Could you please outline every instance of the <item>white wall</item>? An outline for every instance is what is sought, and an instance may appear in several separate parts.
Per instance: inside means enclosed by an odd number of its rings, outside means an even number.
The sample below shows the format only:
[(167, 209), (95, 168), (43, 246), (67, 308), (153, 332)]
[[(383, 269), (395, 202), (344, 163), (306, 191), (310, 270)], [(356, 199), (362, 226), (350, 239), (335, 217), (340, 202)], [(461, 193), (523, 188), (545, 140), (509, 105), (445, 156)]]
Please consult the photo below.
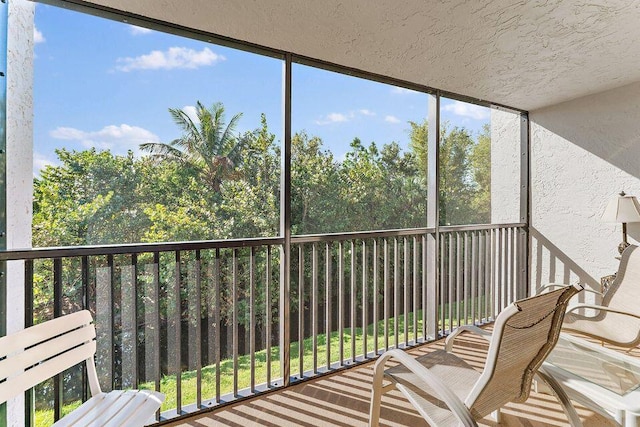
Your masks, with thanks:
[[(33, 124), (32, 90), (33, 86), (33, 29), (34, 3), (24, 0), (12, 0), (8, 3), (7, 76), (7, 122), (6, 127), (7, 153), (7, 249), (26, 248), (31, 246), (32, 198), (33, 172), (32, 162)], [(24, 262), (9, 262), (7, 266), (7, 295), (8, 307), (7, 332), (12, 332), (24, 328)], [(22, 395), (8, 403), (8, 426), (15, 427), (24, 425), (24, 399)]]
[[(532, 202), (531, 232), (532, 242), (532, 281), (534, 286), (550, 282), (574, 283), (578, 280), (597, 289), (601, 277), (617, 270), (617, 245), (622, 240), (621, 225), (602, 222), (600, 217), (608, 201), (623, 189), (628, 194), (640, 196), (640, 82), (619, 88), (530, 112), (531, 132), (531, 180)], [(629, 224), (630, 243), (640, 240), (640, 224)]]

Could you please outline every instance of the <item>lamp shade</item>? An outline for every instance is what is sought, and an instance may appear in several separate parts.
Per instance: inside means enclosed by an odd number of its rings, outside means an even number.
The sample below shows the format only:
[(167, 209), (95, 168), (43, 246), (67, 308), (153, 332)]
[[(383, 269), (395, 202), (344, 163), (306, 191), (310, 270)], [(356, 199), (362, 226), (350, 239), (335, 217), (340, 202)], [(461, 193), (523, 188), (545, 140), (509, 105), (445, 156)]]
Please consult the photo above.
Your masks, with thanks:
[(622, 192), (621, 195), (611, 200), (608, 204), (602, 216), (602, 220), (608, 222), (625, 223), (640, 222), (640, 204), (635, 196), (626, 195)]

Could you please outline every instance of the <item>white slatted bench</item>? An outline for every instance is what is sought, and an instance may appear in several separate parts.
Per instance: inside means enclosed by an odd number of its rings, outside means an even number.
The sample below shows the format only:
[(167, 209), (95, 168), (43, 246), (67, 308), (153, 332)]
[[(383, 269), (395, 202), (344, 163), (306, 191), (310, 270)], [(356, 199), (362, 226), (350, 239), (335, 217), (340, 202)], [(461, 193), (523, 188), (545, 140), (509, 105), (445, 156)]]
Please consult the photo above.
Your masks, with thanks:
[(139, 427), (153, 421), (154, 414), (160, 407), (164, 399), (164, 395), (156, 391), (136, 390), (102, 392), (98, 380), (94, 359), (96, 348), (96, 332), (90, 312), (85, 310), (36, 325), (10, 335), (0, 338), (0, 404), (65, 370), (81, 362), (86, 361), (87, 373), (92, 397), (78, 408), (54, 424), (55, 427), (68, 426), (86, 426)]

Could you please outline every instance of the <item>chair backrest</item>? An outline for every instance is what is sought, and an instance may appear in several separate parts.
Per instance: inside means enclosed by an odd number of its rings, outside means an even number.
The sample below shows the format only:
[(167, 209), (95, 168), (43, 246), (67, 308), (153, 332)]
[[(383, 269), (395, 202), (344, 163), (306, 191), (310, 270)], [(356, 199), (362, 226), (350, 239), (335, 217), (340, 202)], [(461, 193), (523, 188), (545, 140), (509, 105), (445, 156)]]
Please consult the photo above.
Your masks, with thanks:
[(474, 418), (480, 419), (509, 402), (522, 402), (528, 398), (533, 377), (544, 360), (551, 351), (557, 342), (566, 308), (570, 298), (583, 288), (579, 285), (575, 285), (515, 302), (501, 313), (496, 320), (483, 373), (464, 403), (469, 407)]
[[(609, 343), (623, 347), (632, 348), (640, 344), (640, 306), (637, 302), (640, 298), (640, 250), (637, 246), (631, 245), (626, 248), (622, 255), (615, 279), (604, 295), (600, 305), (607, 307), (613, 311), (597, 310), (593, 313), (580, 313), (574, 310), (567, 314), (563, 328), (568, 331), (578, 332)], [(630, 315), (620, 313), (629, 313)]]
[[(61, 372), (83, 361), (90, 360), (87, 366), (89, 370), (95, 372), (93, 357), (96, 351), (96, 334), (91, 315), (88, 310), (78, 312), (57, 318), (0, 338), (0, 404)], [(92, 383), (92, 395), (94, 391)]]
[(623, 311), (640, 315), (640, 304), (637, 303), (640, 301), (640, 248), (631, 244), (625, 250), (622, 255), (618, 271), (615, 279), (605, 294), (602, 301), (602, 305)]

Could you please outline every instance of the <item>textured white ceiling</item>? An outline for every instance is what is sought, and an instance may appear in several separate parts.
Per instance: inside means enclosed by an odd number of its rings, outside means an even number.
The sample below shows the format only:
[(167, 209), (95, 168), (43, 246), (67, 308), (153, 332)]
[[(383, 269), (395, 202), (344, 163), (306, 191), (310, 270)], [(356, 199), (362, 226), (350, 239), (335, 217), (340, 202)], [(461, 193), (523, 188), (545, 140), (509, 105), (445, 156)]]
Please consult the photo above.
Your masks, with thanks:
[(531, 110), (616, 87), (640, 80), (640, 0), (401, 0), (135, 0), (90, 0), (97, 4), (152, 18), (314, 58), (526, 110)]

